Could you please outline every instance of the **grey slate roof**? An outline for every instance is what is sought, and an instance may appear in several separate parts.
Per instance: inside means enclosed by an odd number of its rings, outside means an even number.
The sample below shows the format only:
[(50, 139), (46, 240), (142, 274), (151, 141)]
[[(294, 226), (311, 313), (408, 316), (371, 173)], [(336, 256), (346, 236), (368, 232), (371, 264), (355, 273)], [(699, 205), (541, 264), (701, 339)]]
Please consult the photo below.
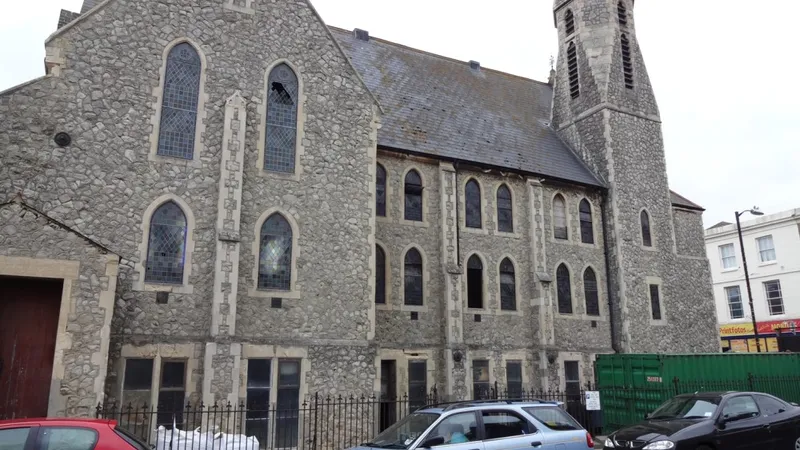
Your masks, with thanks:
[(722, 221), (706, 229), (709, 230), (726, 226), (731, 225), (732, 225), (732, 223), (724, 221)]
[(102, 1), (103, 0), (84, 0), (80, 13), (83, 14), (85, 13)]
[(81, 15), (79, 13), (73, 12), (63, 9), (62, 9), (59, 17), (57, 29), (58, 29), (71, 22)]
[(671, 201), (672, 205), (681, 207), (700, 211), (704, 211), (703, 207), (693, 202), (678, 194), (673, 191), (670, 191), (671, 197)]
[(379, 146), (531, 173), (586, 185), (599, 186), (603, 185), (574, 153), (566, 146), (549, 126), (553, 89), (548, 84), (484, 68), (471, 69), (469, 64), (378, 39), (358, 40), (352, 32), (330, 27), (333, 33), (370, 89), (377, 98), (385, 112), (378, 138)]

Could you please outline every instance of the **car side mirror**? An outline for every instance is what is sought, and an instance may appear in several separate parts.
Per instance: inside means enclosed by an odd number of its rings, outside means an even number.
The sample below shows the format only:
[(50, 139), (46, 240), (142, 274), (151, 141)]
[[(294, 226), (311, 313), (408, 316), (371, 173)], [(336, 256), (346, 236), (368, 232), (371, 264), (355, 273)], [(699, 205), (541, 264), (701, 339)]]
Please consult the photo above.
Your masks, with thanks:
[(789, 401), (790, 405), (797, 407), (800, 406), (798, 403), (794, 402), (790, 402)]
[(650, 414), (649, 413), (645, 413), (647, 414), (644, 414), (644, 419), (647, 420), (650, 418)]
[(445, 438), (442, 436), (437, 436), (425, 440), (419, 447), (420, 448), (430, 448), (436, 446), (443, 445), (445, 442)]

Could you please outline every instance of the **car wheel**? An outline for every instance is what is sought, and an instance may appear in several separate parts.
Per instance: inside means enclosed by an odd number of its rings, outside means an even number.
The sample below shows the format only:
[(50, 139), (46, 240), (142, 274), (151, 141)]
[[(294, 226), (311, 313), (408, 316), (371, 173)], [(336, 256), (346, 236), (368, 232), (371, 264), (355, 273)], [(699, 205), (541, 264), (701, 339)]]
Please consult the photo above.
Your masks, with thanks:
[(800, 437), (798, 437), (795, 442), (794, 448), (796, 449), (794, 450), (800, 450)]

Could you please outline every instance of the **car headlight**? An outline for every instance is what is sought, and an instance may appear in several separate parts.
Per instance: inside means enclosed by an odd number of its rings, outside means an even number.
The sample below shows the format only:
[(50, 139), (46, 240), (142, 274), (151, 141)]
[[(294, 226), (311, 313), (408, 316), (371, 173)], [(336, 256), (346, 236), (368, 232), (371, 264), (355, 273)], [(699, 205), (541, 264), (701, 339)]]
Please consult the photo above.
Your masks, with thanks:
[(612, 439), (610, 438), (605, 439), (604, 448), (615, 448), (615, 445)]
[(649, 444), (644, 447), (643, 450), (667, 450), (675, 448), (674, 442), (670, 441), (658, 441)]

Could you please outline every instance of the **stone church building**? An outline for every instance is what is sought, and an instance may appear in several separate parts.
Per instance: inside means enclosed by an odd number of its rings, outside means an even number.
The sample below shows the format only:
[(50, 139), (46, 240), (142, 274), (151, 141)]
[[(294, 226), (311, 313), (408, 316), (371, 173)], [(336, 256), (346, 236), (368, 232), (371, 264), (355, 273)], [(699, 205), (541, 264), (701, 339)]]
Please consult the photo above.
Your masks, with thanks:
[(633, 0), (556, 0), (553, 11), (560, 54), (549, 81), (539, 82), (374, 38), (363, 30), (346, 31), (326, 25), (307, 0), (87, 0), (81, 13), (62, 12), (58, 28), (46, 41), (45, 75), (0, 94), (0, 416), (91, 415), (97, 403), (109, 399), (174, 405), (188, 401), (258, 401), (288, 405), (311, 393), (409, 395), (417, 402), (432, 389), (452, 399), (481, 395), (495, 383), (510, 390), (573, 387), (592, 380), (594, 355), (617, 352), (716, 352), (719, 343), (699, 205), (669, 191), (659, 113), (636, 36)]

